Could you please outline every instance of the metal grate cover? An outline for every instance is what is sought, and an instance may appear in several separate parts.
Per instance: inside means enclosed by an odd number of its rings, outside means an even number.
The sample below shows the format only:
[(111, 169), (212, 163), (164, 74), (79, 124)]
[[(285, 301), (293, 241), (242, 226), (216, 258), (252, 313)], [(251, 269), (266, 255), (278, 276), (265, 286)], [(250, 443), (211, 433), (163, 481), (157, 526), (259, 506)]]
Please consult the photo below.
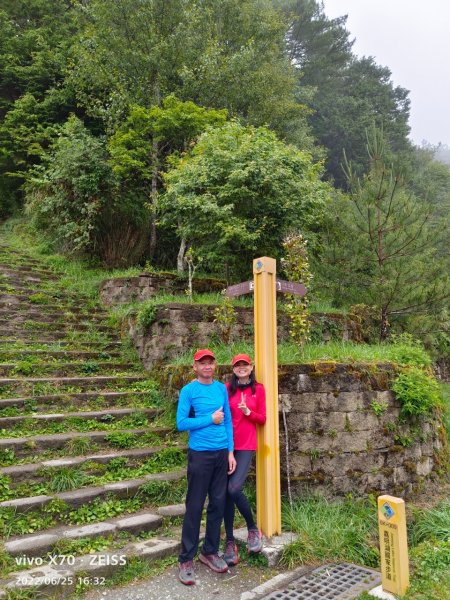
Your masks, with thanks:
[(349, 600), (359, 595), (362, 591), (371, 589), (381, 583), (381, 574), (370, 569), (347, 563), (327, 565), (316, 569), (292, 582), (284, 589), (273, 592), (265, 596), (263, 600)]

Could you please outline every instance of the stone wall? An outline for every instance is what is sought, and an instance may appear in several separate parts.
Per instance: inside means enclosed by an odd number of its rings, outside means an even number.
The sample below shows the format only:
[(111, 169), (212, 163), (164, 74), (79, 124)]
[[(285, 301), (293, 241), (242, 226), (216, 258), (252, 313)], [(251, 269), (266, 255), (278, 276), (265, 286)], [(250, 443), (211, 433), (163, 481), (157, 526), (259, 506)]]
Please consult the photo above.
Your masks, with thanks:
[[(188, 286), (187, 279), (170, 273), (164, 274), (152, 274), (144, 273), (138, 276), (108, 279), (102, 282), (100, 289), (100, 296), (103, 303), (107, 305), (130, 303), (139, 300), (145, 300), (155, 296), (159, 293), (166, 293), (171, 294), (184, 293)], [(193, 290), (198, 293), (215, 292), (221, 292), (226, 286), (226, 281), (212, 278), (193, 279)]]
[[(315, 363), (302, 365), (282, 365), (279, 369), (280, 451), (283, 487), (287, 483), (286, 439), (289, 444), (289, 473), (292, 489), (297, 493), (307, 488), (320, 490), (335, 496), (351, 493), (360, 495), (389, 493), (398, 496), (407, 497), (424, 486), (429, 479), (435, 477), (435, 472), (443, 458), (443, 428), (438, 416), (416, 422), (399, 420), (400, 406), (389, 387), (396, 372), (391, 364), (371, 365), (353, 364)], [(159, 381), (169, 394), (175, 395), (182, 385), (192, 379), (192, 369), (188, 367), (166, 367), (158, 372)], [(223, 379), (230, 370), (221, 366), (218, 376)], [(283, 422), (283, 410), (287, 426), (287, 436)]]
[[(150, 370), (156, 365), (173, 358), (187, 350), (202, 347), (223, 340), (223, 334), (219, 323), (215, 322), (215, 315), (216, 305), (206, 305), (175, 303), (169, 303), (155, 307), (155, 312), (151, 323), (144, 327), (140, 326), (135, 316), (128, 316), (124, 325), (132, 340), (145, 367)], [(353, 331), (352, 322), (347, 320), (343, 315), (315, 314), (312, 319), (320, 325), (320, 334), (323, 340), (327, 341), (338, 330), (341, 339), (345, 340), (352, 339)], [(254, 342), (253, 308), (235, 307), (236, 323), (231, 327), (230, 336), (230, 341), (245, 341)], [(289, 338), (289, 319), (284, 313), (278, 313), (278, 341)]]
[(436, 377), (441, 380), (446, 382), (450, 382), (450, 357), (443, 357), (436, 360), (433, 366), (434, 372)]

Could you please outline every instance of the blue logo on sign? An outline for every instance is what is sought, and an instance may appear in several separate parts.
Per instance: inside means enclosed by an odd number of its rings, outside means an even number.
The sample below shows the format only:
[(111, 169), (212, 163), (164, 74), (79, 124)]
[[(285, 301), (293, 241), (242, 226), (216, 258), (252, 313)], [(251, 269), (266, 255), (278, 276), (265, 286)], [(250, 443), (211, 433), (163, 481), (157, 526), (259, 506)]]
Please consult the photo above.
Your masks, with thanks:
[(395, 513), (391, 506), (386, 502), (382, 505), (381, 510), (381, 511), (384, 517), (389, 520), (391, 518), (395, 515)]

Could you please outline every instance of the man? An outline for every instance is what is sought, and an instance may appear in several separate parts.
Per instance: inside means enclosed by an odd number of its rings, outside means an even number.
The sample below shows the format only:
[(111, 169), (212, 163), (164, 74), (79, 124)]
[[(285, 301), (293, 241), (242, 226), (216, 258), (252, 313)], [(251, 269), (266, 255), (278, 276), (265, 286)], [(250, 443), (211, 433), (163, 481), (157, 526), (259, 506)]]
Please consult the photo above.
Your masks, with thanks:
[(227, 392), (225, 385), (213, 379), (216, 366), (214, 353), (206, 348), (195, 352), (193, 368), (198, 378), (181, 389), (176, 417), (177, 427), (180, 431), (189, 431), (188, 468), (187, 472), (188, 484), (186, 499), (186, 510), (183, 523), (181, 547), (179, 558), (179, 580), (186, 585), (193, 585), (195, 581), (193, 562), (198, 548), (201, 517), (207, 494), (208, 502), (205, 540), (198, 559), (215, 572), (222, 573), (228, 571), (228, 565), (218, 554), (220, 539), (220, 529), (224, 511), (227, 486), (227, 475), (235, 472), (236, 464), (233, 452), (233, 440), (232, 425)]

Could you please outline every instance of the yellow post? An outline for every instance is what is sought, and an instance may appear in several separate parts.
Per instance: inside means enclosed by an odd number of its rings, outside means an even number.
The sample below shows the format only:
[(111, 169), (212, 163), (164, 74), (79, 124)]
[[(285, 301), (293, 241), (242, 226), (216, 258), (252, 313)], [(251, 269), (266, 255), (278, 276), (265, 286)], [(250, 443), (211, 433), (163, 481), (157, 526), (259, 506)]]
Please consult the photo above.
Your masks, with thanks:
[(396, 595), (404, 595), (409, 585), (409, 570), (407, 538), (405, 504), (403, 500), (389, 495), (378, 496), (378, 517), (381, 561), (382, 581), (382, 587), (384, 591), (390, 592)]
[(255, 354), (255, 363), (257, 378), (264, 386), (266, 391), (267, 413), (266, 424), (262, 427), (258, 427), (258, 450), (256, 458), (257, 507), (257, 523), (265, 536), (270, 537), (281, 532), (281, 502), (280, 479), (279, 438), (277, 349), (276, 300), (276, 262), (274, 258), (262, 257), (253, 261), (254, 285)]

